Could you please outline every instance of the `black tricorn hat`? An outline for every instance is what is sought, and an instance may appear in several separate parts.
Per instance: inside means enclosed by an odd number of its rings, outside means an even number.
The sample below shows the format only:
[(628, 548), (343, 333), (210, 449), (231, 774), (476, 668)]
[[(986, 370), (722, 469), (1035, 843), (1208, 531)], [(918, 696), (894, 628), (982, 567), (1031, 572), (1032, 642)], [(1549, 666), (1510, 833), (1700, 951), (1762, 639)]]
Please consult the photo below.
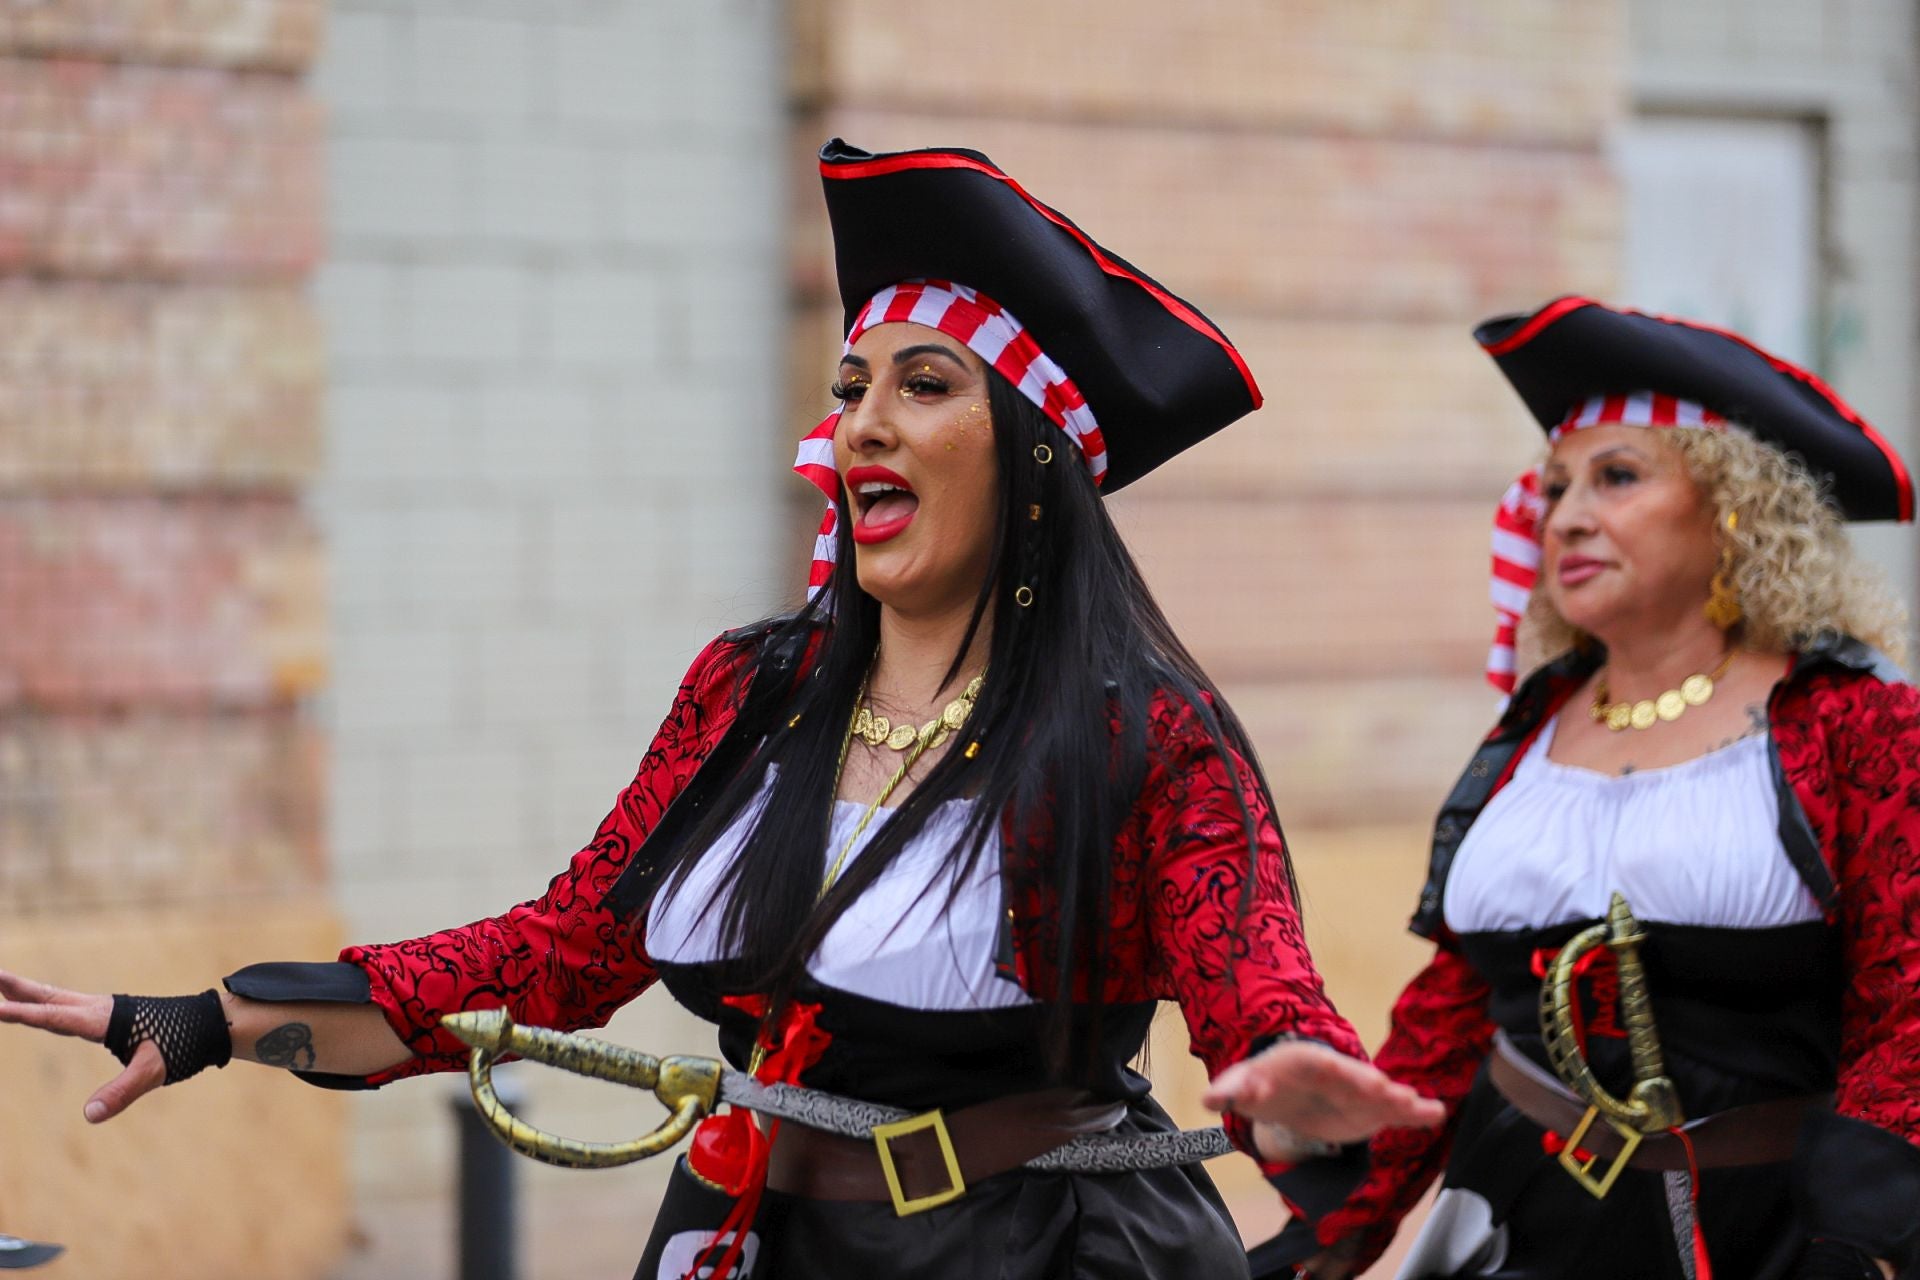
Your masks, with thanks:
[(950, 280), (984, 293), (1011, 313), (1076, 384), (1099, 422), (1108, 452), (1103, 491), (1114, 491), (1256, 408), (1262, 397), (1243, 359), (1218, 328), (1195, 308), (1092, 240), (1065, 216), (1037, 200), (983, 154), (965, 149), (935, 148), (875, 155), (833, 138), (820, 151), (820, 166), (834, 243), (838, 286), (848, 331), (868, 299), (887, 286), (914, 279)]
[(1804, 461), (1848, 520), (1909, 520), (1915, 515), (1912, 480), (1902, 459), (1868, 422), (1818, 376), (1769, 353), (1733, 332), (1696, 322), (1609, 307), (1586, 297), (1559, 298), (1535, 312), (1494, 317), (1473, 332), (1545, 431), (1561, 426), (1571, 409), (1590, 398), (1649, 391), (1697, 403)]

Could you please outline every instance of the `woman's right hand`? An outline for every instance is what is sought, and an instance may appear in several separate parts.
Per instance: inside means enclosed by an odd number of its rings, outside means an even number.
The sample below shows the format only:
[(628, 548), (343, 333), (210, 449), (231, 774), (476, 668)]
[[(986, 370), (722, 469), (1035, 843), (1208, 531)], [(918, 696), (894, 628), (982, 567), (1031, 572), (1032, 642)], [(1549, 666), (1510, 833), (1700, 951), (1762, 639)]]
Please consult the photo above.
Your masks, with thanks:
[[(0, 970), (0, 1022), (34, 1027), (59, 1035), (77, 1037), (98, 1044), (104, 1042), (113, 1008), (113, 996), (69, 991)], [(90, 1123), (101, 1123), (123, 1112), (138, 1099), (164, 1084), (166, 1069), (157, 1046), (149, 1040), (138, 1044), (128, 1065), (91, 1095), (82, 1112)]]

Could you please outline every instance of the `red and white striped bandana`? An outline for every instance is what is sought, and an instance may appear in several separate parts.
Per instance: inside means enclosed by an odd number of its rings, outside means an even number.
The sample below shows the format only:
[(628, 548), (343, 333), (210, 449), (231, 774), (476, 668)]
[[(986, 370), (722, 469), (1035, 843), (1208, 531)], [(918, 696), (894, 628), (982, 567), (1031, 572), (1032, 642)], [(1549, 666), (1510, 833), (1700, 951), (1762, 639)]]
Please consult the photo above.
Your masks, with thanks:
[[(860, 310), (843, 346), (843, 356), (866, 331), (885, 323), (911, 322), (933, 328), (958, 340), (1006, 378), (1068, 436), (1098, 485), (1107, 470), (1107, 448), (1094, 414), (1069, 376), (1047, 355), (1017, 319), (991, 299), (966, 286), (946, 280), (911, 280), (882, 289)], [(828, 505), (815, 541), (807, 593), (810, 600), (825, 586), (834, 566), (839, 479), (833, 456), (833, 437), (842, 410), (838, 406), (801, 440), (793, 469), (825, 494)]]
[[(1540, 490), (1540, 472), (1537, 466), (1523, 474), (1507, 489), (1494, 516), (1490, 597), (1497, 616), (1496, 634), (1488, 657), (1486, 677), (1495, 687), (1510, 694), (1516, 682), (1515, 635), (1538, 575), (1545, 501)], [(1548, 436), (1554, 442), (1573, 431), (1600, 425), (1627, 425), (1662, 428), (1679, 427), (1724, 428), (1726, 419), (1696, 403), (1648, 391), (1625, 395), (1595, 396), (1575, 406)]]

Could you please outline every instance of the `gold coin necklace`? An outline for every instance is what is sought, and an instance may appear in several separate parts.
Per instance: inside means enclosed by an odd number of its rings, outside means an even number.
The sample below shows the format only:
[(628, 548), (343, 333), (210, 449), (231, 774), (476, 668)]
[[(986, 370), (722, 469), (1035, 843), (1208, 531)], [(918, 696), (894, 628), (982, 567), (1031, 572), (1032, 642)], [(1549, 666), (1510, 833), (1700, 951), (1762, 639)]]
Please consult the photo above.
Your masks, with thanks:
[(886, 716), (877, 714), (866, 704), (863, 686), (851, 732), (873, 747), (885, 746), (893, 751), (906, 751), (922, 740), (927, 740), (929, 747), (938, 747), (963, 724), (980, 691), (985, 673), (971, 680), (960, 695), (948, 703), (939, 716), (916, 729), (908, 724), (895, 725)]
[[(960, 695), (946, 705), (940, 716), (917, 728), (890, 725), (885, 716), (874, 716), (866, 702), (866, 687), (864, 682), (856, 700), (856, 709), (841, 748), (834, 777), (833, 792), (837, 796), (849, 748), (855, 736), (875, 746), (884, 745), (896, 751), (908, 751), (907, 757), (885, 782), (824, 877), (819, 896), (823, 898), (835, 881), (876, 813), (925, 752), (943, 744), (968, 720), (984, 681), (984, 671), (969, 682)], [(974, 747), (969, 747), (968, 758), (974, 757)]]
[(1730, 649), (1711, 672), (1691, 675), (1676, 688), (1667, 690), (1653, 698), (1636, 701), (1610, 702), (1607, 682), (1604, 676), (1597, 682), (1590, 710), (1590, 717), (1615, 732), (1631, 729), (1644, 731), (1657, 723), (1677, 720), (1688, 708), (1704, 705), (1714, 694), (1717, 681), (1723, 677), (1733, 661), (1735, 650)]
[[(832, 794), (837, 797), (851, 743), (857, 736), (875, 746), (884, 745), (896, 751), (906, 750), (910, 753), (884, 783), (825, 874), (816, 896), (816, 905), (833, 887), (872, 819), (926, 751), (944, 744), (968, 720), (984, 681), (984, 671), (971, 680), (959, 696), (947, 704), (940, 715), (916, 730), (909, 726), (892, 727), (886, 717), (874, 716), (866, 702), (867, 687), (863, 680), (836, 765)], [(767, 1055), (763, 1025), (749, 1059), (748, 1074), (756, 1076)], [(977, 743), (970, 746), (967, 755), (970, 760), (976, 753)], [(900, 734), (911, 735), (902, 741)]]

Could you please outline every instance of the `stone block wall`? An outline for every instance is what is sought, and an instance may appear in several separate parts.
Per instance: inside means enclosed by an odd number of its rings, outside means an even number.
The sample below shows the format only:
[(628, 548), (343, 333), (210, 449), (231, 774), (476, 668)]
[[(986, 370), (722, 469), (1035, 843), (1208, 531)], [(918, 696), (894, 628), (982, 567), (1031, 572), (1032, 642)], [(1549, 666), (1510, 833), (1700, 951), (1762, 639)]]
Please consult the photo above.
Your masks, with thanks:
[[(0, 18), (0, 601), (0, 965), (86, 990), (197, 991), (246, 960), (322, 950), (338, 941), (324, 852), (325, 742), (311, 717), (329, 662), (319, 535), (303, 499), (319, 464), (323, 373), (319, 328), (304, 292), (321, 250), (320, 115), (304, 76), (321, 36), (322, 4), (287, 0), (191, 6), (137, 2), (13, 5)], [(12, 1033), (0, 1039), (9, 1158), (0, 1169), (0, 1229), (68, 1242), (75, 1274), (323, 1276), (345, 1241), (344, 1114), (338, 1102), (246, 1068), (159, 1095), (103, 1130), (81, 1122), (81, 1103), (116, 1068), (97, 1047)], [(204, 1230), (238, 1216), (257, 1227)]]
[[(810, 527), (785, 525), (781, 494), (804, 487), (786, 471), (811, 395), (789, 385), (784, 335), (782, 13), (772, 0), (653, 4), (591, 0), (335, 0), (315, 82), (328, 111), (326, 185), (332, 243), (316, 287), (330, 351), (322, 515), (332, 567), (335, 670), (327, 711), (333, 749), (332, 842), (341, 907), (356, 941), (406, 937), (494, 912), (537, 894), (592, 832), (636, 767), (689, 661), (716, 632), (773, 611), (789, 594)], [(355, 1247), (340, 1279), (451, 1274), (455, 1179), (450, 1080), (412, 1082), (354, 1101)], [(587, 1175), (519, 1162), (523, 1276), (627, 1275), (638, 1258), (668, 1162)], [(560, 1132), (606, 1140), (638, 1133), (661, 1118), (652, 1099), (542, 1071), (525, 1075), (530, 1119)], [(625, 1011), (606, 1035), (657, 1052), (700, 1052), (713, 1038), (656, 991)]]

